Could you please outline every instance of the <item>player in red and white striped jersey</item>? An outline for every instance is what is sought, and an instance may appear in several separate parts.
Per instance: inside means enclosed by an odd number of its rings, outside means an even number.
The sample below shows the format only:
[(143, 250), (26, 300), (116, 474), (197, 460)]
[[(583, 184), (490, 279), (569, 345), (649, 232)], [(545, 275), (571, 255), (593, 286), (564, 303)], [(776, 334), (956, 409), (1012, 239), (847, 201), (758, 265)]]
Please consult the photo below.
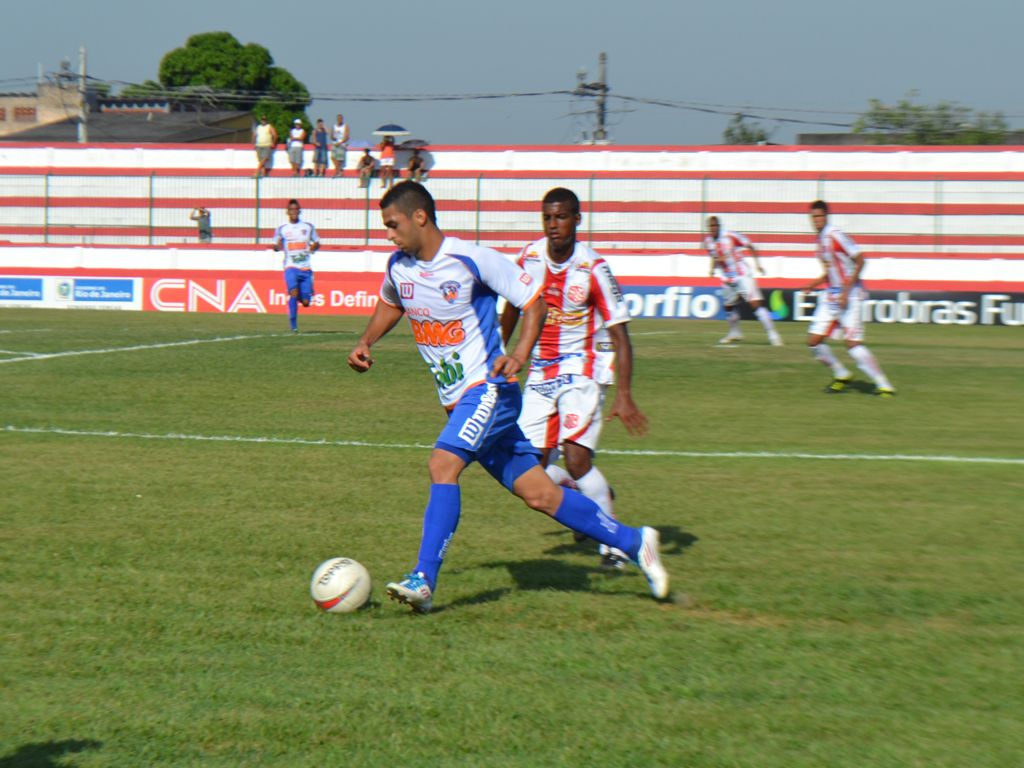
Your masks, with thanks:
[[(630, 434), (645, 434), (648, 421), (632, 398), (632, 350), (626, 326), (630, 318), (623, 296), (608, 264), (590, 248), (576, 240), (576, 231), (581, 219), (578, 198), (570, 189), (556, 188), (549, 191), (542, 201), (542, 220), (546, 236), (523, 248), (517, 263), (535, 280), (543, 284), (548, 313), (538, 341), (533, 350), (519, 423), (528, 439), (542, 451), (542, 461), (553, 480), (566, 485), (570, 482), (612, 516), (612, 494), (604, 475), (592, 463), (602, 425), (602, 411), (607, 387), (613, 383), (617, 367), (618, 381), (608, 419), (619, 417)], [(503, 339), (509, 339), (520, 315), (515, 307), (507, 304), (501, 319)], [(604, 567), (620, 567), (619, 553), (602, 548)], [(565, 456), (565, 470), (556, 464), (558, 450)]]
[(810, 205), (811, 222), (818, 234), (817, 255), (824, 268), (823, 274), (805, 287), (803, 291), (814, 291), (821, 283), (826, 283), (826, 291), (819, 295), (817, 306), (809, 329), (807, 343), (815, 358), (832, 370), (833, 380), (825, 391), (831, 393), (843, 392), (852, 379), (851, 372), (837, 359), (825, 341), (840, 330), (850, 355), (860, 369), (872, 379), (876, 386), (876, 394), (885, 397), (893, 396), (895, 391), (873, 354), (863, 343), (864, 331), (862, 316), (862, 303), (867, 295), (860, 278), (865, 262), (864, 254), (852, 239), (838, 228), (828, 222), (829, 209), (827, 203), (819, 199)]
[(763, 297), (752, 271), (747, 264), (742, 251), (750, 253), (760, 274), (764, 275), (756, 249), (749, 239), (741, 233), (723, 229), (718, 216), (710, 216), (707, 221), (708, 233), (704, 239), (704, 246), (711, 259), (710, 277), (715, 275), (716, 270), (721, 272), (723, 303), (726, 309), (729, 331), (718, 343), (727, 344), (743, 339), (739, 328), (740, 314), (737, 305), (742, 301), (747, 302), (764, 328), (772, 345), (780, 347), (783, 343), (775, 327), (770, 313), (763, 305)]

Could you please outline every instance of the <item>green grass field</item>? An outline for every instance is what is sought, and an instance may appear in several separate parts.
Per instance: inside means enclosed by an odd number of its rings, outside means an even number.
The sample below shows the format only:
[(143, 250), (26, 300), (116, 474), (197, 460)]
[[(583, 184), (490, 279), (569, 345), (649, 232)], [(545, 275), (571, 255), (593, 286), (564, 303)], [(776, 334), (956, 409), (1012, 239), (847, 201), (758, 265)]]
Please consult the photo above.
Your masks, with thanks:
[[(616, 489), (622, 519), (660, 527), (675, 600), (658, 605), (636, 568), (618, 576), (600, 572), (596, 555), (544, 516), (526, 509), (474, 466), (463, 476), (464, 513), (429, 616), (416, 616), (383, 599), (383, 584), (409, 569), (415, 557), (428, 481), (424, 462), (444, 416), (405, 326), (379, 344), (374, 371), (358, 377), (344, 363), (364, 319), (305, 318), (303, 335), (283, 334), (283, 317), (0, 310), (0, 557), (3, 643), (0, 652), (0, 768), (52, 766), (727, 766), (734, 767), (1015, 766), (1024, 761), (1024, 524), (1024, 334), (1006, 327), (869, 326), (868, 341), (901, 394), (883, 401), (858, 388), (834, 397), (820, 393), (829, 377), (801, 345), (804, 326), (782, 324), (786, 348), (770, 348), (752, 322), (740, 348), (715, 348), (723, 323), (635, 321), (636, 398), (653, 423), (650, 436), (636, 440), (615, 422), (604, 433), (599, 463)], [(309, 576), (319, 562), (334, 554), (356, 557), (374, 576), (372, 603), (352, 616), (321, 614), (308, 597)]]

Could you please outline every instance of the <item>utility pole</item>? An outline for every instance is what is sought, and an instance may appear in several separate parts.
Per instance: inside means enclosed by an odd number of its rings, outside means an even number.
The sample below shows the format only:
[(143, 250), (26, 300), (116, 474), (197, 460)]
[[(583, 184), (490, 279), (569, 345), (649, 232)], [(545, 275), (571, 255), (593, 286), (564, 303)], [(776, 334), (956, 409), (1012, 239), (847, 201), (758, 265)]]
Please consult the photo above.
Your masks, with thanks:
[(79, 109), (78, 132), (78, 143), (88, 143), (88, 113), (87, 90), (86, 47), (81, 45), (79, 53), (80, 54), (79, 79)]
[(576, 96), (592, 97), (596, 98), (595, 116), (596, 126), (593, 132), (593, 144), (605, 144), (609, 143), (606, 126), (607, 104), (606, 106), (607, 95), (610, 89), (607, 83), (607, 74), (606, 70), (607, 56), (605, 52), (600, 52), (599, 57), (599, 73), (597, 81), (588, 83), (584, 82), (586, 78), (586, 70), (578, 70), (577, 75), (577, 87), (574, 92)]

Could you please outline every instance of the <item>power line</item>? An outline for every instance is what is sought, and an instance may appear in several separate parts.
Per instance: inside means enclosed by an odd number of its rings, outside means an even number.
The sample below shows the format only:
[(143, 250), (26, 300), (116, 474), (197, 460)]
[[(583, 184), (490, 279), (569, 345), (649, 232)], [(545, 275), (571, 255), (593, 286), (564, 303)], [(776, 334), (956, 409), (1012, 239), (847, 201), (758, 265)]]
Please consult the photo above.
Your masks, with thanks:
[[(749, 118), (775, 122), (849, 129), (855, 122), (792, 116), (797, 115), (847, 116), (859, 118), (870, 110), (844, 110), (760, 105), (711, 103), (656, 97), (648, 97), (613, 93), (605, 84), (604, 88), (538, 90), (505, 92), (402, 94), (337, 93), (323, 92), (240, 91), (203, 87), (160, 87), (150, 89), (149, 85), (123, 80), (110, 80), (88, 75), (89, 83), (146, 89), (146, 94), (133, 97), (157, 100), (175, 100), (186, 103), (199, 101), (208, 104), (221, 100), (241, 105), (254, 105), (260, 101), (283, 104), (310, 103), (317, 101), (368, 103), (404, 103), (465, 102), (550, 97), (561, 97), (615, 99), (623, 103), (726, 116), (740, 115)], [(2, 78), (0, 84), (36, 84), (37, 78)], [(916, 113), (922, 117), (948, 115), (946, 110), (932, 107)], [(1004, 118), (1020, 118), (1024, 115), (1000, 113)], [(968, 108), (972, 112), (985, 112)], [(954, 103), (950, 107), (961, 106)]]

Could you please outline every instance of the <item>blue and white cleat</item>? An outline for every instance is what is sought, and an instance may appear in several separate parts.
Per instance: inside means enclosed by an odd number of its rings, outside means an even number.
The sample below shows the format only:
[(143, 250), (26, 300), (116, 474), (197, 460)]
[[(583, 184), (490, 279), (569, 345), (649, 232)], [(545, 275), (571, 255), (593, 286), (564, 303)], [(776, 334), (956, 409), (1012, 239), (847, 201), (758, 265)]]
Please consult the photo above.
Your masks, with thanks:
[(644, 526), (641, 530), (642, 541), (637, 554), (636, 563), (640, 568), (647, 579), (653, 596), (659, 600), (667, 597), (669, 593), (669, 575), (661, 563), (659, 551), (660, 535), (656, 529)]
[(386, 593), (390, 599), (409, 605), (413, 612), (420, 613), (428, 613), (432, 607), (432, 591), (423, 573), (415, 572), (406, 574), (400, 582), (391, 582), (386, 585)]

